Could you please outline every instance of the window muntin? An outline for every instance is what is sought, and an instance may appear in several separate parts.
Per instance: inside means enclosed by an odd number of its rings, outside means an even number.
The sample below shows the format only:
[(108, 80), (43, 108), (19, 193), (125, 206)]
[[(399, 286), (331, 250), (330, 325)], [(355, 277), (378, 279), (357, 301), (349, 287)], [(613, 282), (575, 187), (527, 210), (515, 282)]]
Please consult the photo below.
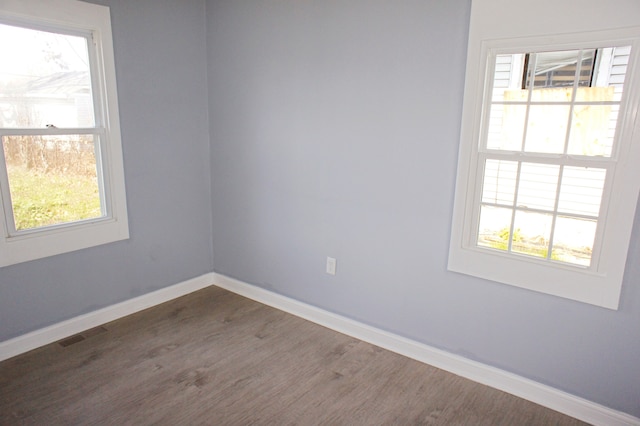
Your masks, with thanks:
[[(493, 94), (486, 104), (485, 133), (481, 139), (478, 154), (479, 203), (476, 207), (475, 242), (476, 247), (547, 261), (588, 268), (597, 264), (593, 248), (599, 244), (596, 231), (602, 208), (603, 193), (608, 174), (615, 170), (615, 136), (623, 90), (625, 66), (631, 50), (630, 46), (578, 49), (504, 54), (497, 52), (489, 55), (489, 68), (494, 72), (487, 79), (487, 93)], [(613, 62), (619, 65), (613, 72)]]

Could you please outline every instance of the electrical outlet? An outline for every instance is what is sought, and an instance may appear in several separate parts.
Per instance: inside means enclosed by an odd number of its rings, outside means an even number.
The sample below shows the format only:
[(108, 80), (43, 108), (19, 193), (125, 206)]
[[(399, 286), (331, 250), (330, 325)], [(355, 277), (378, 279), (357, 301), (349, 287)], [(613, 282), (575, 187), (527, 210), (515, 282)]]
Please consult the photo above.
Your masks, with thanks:
[(326, 266), (326, 273), (331, 275), (335, 275), (336, 273), (336, 263), (337, 263), (336, 259), (331, 257), (327, 257)]

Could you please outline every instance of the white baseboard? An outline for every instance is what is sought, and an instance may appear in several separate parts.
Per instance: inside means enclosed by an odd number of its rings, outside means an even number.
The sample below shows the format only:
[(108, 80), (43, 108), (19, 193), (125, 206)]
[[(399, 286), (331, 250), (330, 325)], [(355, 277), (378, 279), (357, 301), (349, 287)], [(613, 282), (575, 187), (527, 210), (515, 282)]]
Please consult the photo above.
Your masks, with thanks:
[(214, 274), (207, 274), (146, 294), (91, 312), (61, 322), (17, 337), (0, 343), (0, 361), (4, 360), (79, 333), (92, 328), (171, 300), (212, 285), (214, 278)]
[(350, 336), (452, 373), (506, 392), (595, 425), (612, 426), (640, 426), (640, 419), (511, 373), (387, 332), (350, 319), (217, 273), (209, 273), (180, 283), (34, 331), (0, 343), (0, 361), (65, 338), (89, 329), (171, 300), (212, 285), (219, 287)]
[(565, 414), (594, 425), (617, 426), (640, 425), (640, 418), (629, 415), (514, 374), (402, 337), (358, 322), (344, 317), (220, 274), (213, 274), (214, 285), (313, 322), (339, 332), (474, 381), (503, 391)]

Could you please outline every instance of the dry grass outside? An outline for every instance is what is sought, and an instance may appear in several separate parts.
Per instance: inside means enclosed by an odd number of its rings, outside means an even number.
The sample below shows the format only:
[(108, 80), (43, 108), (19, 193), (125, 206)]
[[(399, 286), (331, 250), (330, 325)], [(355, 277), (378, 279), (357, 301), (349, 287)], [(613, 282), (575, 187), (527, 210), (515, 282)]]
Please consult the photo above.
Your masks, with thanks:
[(18, 166), (9, 166), (8, 168), (15, 224), (17, 230), (23, 230), (101, 217), (100, 197), (96, 177), (64, 173), (43, 173)]
[(102, 217), (100, 190), (96, 176), (96, 164), (92, 136), (62, 136), (12, 136), (4, 138), (3, 146), (6, 160), (13, 213), (16, 230), (24, 230)]

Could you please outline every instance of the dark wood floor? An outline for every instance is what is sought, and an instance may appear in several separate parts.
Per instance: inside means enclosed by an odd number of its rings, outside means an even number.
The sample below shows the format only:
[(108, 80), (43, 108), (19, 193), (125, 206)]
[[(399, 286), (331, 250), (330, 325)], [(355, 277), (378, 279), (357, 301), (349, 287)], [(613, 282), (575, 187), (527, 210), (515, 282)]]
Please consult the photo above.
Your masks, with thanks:
[(26, 424), (51, 425), (61, 424), (272, 425), (577, 425), (584, 423), (532, 403), (365, 343), (215, 287), (211, 287), (89, 331), (77, 337), (50, 345), (0, 363), (0, 425)]

